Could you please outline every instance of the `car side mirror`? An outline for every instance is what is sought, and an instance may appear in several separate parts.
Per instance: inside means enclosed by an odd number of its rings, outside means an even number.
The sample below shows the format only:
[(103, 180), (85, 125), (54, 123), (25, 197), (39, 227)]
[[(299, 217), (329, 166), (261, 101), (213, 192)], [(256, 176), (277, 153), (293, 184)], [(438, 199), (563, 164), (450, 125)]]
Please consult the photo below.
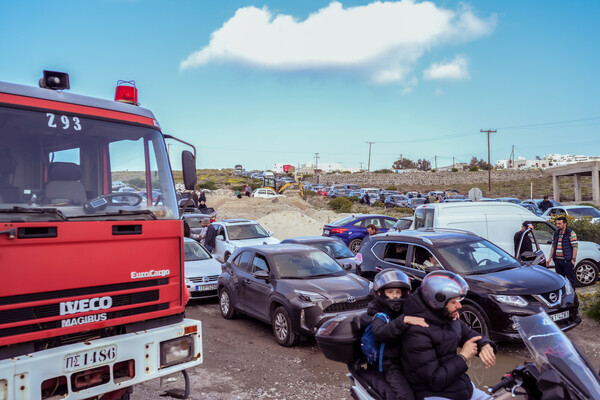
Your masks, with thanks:
[(434, 271), (439, 271), (444, 269), (440, 266), (436, 266), (438, 265), (434, 266), (429, 266), (425, 267), (425, 271), (427, 274)]
[(254, 273), (254, 277), (257, 279), (267, 280), (270, 278), (269, 271), (259, 270)]
[(526, 261), (530, 261), (535, 259), (536, 257), (536, 253), (532, 251), (526, 251), (522, 253), (521, 254), (520, 256), (522, 260)]
[(186, 150), (182, 152), (182, 169), (184, 181), (185, 188), (188, 190), (194, 190), (197, 182), (196, 170), (195, 159), (194, 154)]
[(269, 236), (273, 236), (274, 235), (274, 231), (268, 231)]
[(346, 270), (350, 270), (352, 267), (352, 265), (350, 264), (344, 264), (343, 268)]

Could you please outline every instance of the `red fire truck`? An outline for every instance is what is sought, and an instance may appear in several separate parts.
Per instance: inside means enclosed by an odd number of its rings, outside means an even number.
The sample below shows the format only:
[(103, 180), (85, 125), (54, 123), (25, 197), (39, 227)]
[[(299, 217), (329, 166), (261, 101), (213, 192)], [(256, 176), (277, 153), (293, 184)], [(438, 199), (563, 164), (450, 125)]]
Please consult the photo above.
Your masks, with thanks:
[[(184, 314), (187, 291), (184, 280), (183, 233), (165, 141), (165, 136), (151, 112), (138, 106), (136, 88), (131, 82), (118, 85), (115, 102), (68, 93), (68, 74), (45, 71), (38, 88), (0, 82), (0, 360), (0, 399), (128, 399), (132, 386), (159, 377), (162, 385), (183, 376), (185, 387), (167, 393), (185, 398), (189, 392), (189, 379), (184, 370), (202, 363), (201, 325), (199, 321), (186, 319)], [(123, 178), (125, 170), (143, 181), (144, 190), (113, 192), (112, 182)], [(194, 154), (185, 150), (182, 155), (184, 179), (187, 190), (195, 186)]]

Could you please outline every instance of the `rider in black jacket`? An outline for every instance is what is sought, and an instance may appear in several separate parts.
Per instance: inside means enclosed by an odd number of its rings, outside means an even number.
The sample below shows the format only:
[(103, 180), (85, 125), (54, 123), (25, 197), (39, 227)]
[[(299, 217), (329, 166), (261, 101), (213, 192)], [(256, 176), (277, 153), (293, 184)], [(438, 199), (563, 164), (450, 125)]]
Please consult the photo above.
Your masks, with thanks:
[[(435, 271), (425, 277), (421, 286), (411, 297), (411, 301), (404, 309), (405, 314), (424, 318), (430, 327), (410, 326), (404, 333), (401, 352), (403, 369), (406, 377), (413, 388), (418, 399), (424, 399), (430, 397), (461, 400), (474, 399), (491, 399), (488, 395), (473, 386), (467, 374), (467, 360), (477, 354), (487, 368), (495, 364), (495, 344), (472, 329), (459, 319), (460, 303), (468, 291), (468, 285), (462, 277), (448, 271)], [(461, 352), (457, 354), (458, 347), (462, 347)]]

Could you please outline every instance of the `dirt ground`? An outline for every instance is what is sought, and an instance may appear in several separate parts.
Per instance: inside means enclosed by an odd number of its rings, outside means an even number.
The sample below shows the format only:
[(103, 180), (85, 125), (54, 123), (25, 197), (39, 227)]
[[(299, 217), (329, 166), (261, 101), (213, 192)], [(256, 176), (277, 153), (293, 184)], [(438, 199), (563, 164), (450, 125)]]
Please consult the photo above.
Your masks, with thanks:
[[(223, 400), (276, 399), (350, 399), (349, 386), (345, 365), (325, 359), (313, 339), (289, 348), (281, 347), (276, 343), (270, 326), (243, 316), (232, 320), (226, 320), (221, 317), (217, 299), (190, 302), (186, 309), (186, 317), (202, 320), (203, 364), (189, 371), (192, 389), (190, 399)], [(327, 210), (315, 210), (298, 197), (280, 198), (276, 200), (248, 198), (238, 199), (234, 197), (213, 194), (207, 198), (208, 205), (217, 209), (219, 219), (232, 218), (247, 218), (259, 221), (279, 239), (283, 239), (296, 236), (321, 235), (323, 224), (337, 220), (343, 216)], [(529, 357), (523, 344), (501, 343), (499, 349), (497, 366), (487, 370), (477, 360), (472, 364), (469, 373), (472, 380), (480, 387), (497, 383), (501, 376)], [(596, 368), (600, 368), (600, 324), (584, 316), (582, 325), (568, 332), (567, 336), (580, 348)], [(155, 381), (136, 387), (132, 399), (160, 399), (159, 382)], [(598, 284), (594, 287), (579, 291), (588, 292), (600, 289)]]

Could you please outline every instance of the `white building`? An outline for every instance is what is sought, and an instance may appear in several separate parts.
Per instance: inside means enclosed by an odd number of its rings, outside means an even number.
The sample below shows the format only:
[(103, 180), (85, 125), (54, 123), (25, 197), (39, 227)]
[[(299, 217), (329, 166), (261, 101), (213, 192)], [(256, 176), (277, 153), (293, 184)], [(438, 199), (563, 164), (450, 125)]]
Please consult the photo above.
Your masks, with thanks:
[(497, 160), (496, 167), (507, 169), (519, 169), (542, 168), (548, 168), (573, 164), (589, 161), (600, 161), (600, 156), (567, 155), (555, 154), (546, 154), (543, 159), (537, 160), (528, 160), (522, 157), (516, 158), (514, 161), (514, 167), (512, 164), (513, 160)]
[(330, 163), (320, 162), (317, 164), (311, 162), (305, 163), (300, 165), (300, 171), (304, 173), (310, 173), (310, 174), (314, 173), (315, 167), (321, 171), (326, 173), (329, 172), (340, 172), (345, 171), (356, 172), (360, 172), (360, 168), (352, 167), (345, 167), (340, 163)]

